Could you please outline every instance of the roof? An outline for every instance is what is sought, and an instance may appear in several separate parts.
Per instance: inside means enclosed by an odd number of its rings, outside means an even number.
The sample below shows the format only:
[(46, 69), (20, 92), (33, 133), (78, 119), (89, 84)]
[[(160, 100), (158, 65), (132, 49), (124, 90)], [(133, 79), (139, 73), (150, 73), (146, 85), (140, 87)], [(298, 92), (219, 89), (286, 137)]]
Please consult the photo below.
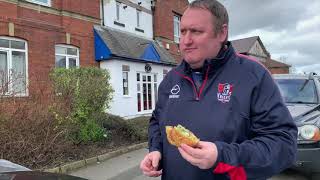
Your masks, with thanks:
[(231, 41), (232, 45), (238, 54), (239, 53), (245, 53), (249, 52), (249, 51), (254, 44), (257, 40), (260, 37), (258, 36), (253, 36), (255, 37), (251, 37), (240, 39), (235, 40)]
[[(161, 63), (172, 64), (176, 64), (176, 62), (169, 52), (162, 47), (160, 47), (158, 43), (151, 39), (147, 39), (133, 34), (107, 27), (94, 26), (94, 30), (100, 37), (111, 52), (111, 56), (118, 56), (123, 57), (128, 59), (132, 59), (146, 61), (151, 61), (148, 58), (159, 57), (159, 59), (151, 60), (152, 61)], [(150, 55), (151, 52), (155, 55)]]
[(269, 68), (288, 68), (292, 66), (272, 59), (269, 59), (265, 62), (263, 62), (264, 65)]
[(248, 54), (250, 50), (254, 45), (254, 44), (257, 40), (261, 46), (261, 47), (266, 55), (269, 56), (269, 52), (266, 49), (259, 36), (255, 36), (251, 37), (240, 39), (235, 40), (231, 41), (231, 43), (237, 53), (244, 54)]

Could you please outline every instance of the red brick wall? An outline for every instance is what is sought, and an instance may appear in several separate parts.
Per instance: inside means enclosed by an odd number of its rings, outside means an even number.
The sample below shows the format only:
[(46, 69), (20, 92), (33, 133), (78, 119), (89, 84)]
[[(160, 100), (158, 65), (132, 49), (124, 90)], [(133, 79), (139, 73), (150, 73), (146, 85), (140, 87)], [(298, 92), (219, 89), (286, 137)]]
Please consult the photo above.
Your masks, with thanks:
[(17, 6), (13, 4), (0, 1), (0, 9), (1, 9), (0, 13), (0, 17), (3, 18), (16, 18), (17, 16)]
[(169, 51), (177, 61), (181, 60), (180, 52), (177, 50), (179, 49), (176, 43), (172, 42), (174, 41), (174, 30), (173, 21), (174, 15), (175, 13), (181, 15), (182, 15), (184, 11), (188, 4), (188, 0), (157, 0), (154, 15), (154, 36), (163, 38), (170, 41), (168, 42), (162, 42), (164, 43), (164, 47), (166, 47), (166, 43), (170, 44), (170, 48)]
[[(100, 0), (52, 0), (58, 2), (54, 3), (54, 6), (58, 6), (59, 10), (60, 9), (72, 12), (97, 18), (100, 18)], [(60, 4), (61, 7), (59, 7)]]
[(270, 72), (273, 74), (289, 74), (289, 68), (282, 67), (284, 68), (269, 68)]
[[(66, 44), (66, 33), (70, 33), (71, 39), (70, 45), (77, 46), (80, 50), (80, 66), (98, 66), (98, 63), (94, 59), (94, 46), (93, 27), (94, 23), (87, 21), (64, 16), (60, 16), (41, 12), (21, 7), (19, 7), (15, 4), (0, 2), (0, 36), (9, 36), (8, 25), (10, 22), (14, 24), (14, 38), (18, 38), (26, 40), (28, 45), (28, 73), (30, 85), (29, 92), (31, 95), (33, 89), (42, 85), (48, 85), (48, 74), (51, 69), (55, 67), (55, 44)], [(94, 6), (94, 2), (97, 3), (97, 7), (99, 7), (99, 0), (93, 0), (91, 1), (86, 1), (90, 10), (83, 10), (84, 13), (92, 14), (94, 16), (99, 15), (99, 8), (96, 10), (92, 9)], [(59, 0), (53, 0), (54, 6), (58, 5)], [(84, 0), (82, 0), (79, 6), (84, 7)], [(79, 2), (72, 1), (75, 5)], [(71, 7), (71, 1), (65, 1), (69, 3)]]

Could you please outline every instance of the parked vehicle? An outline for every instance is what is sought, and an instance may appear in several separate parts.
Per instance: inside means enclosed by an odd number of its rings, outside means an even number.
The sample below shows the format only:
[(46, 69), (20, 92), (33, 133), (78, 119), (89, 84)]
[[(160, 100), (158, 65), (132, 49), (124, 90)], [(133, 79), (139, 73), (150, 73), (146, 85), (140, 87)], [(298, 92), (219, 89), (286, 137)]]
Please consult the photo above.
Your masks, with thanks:
[(0, 159), (0, 180), (87, 180), (82, 178), (73, 176), (55, 173), (44, 172), (36, 171), (32, 171), (29, 169), (20, 165), (11, 162), (6, 160)]
[(319, 77), (315, 73), (311, 73), (308, 75), (301, 75), (287, 74), (275, 75), (273, 76), (279, 88), (285, 102), (298, 128), (298, 145), (297, 160), (294, 169), (309, 173), (320, 173), (320, 130), (319, 132), (320, 124), (320, 84)]

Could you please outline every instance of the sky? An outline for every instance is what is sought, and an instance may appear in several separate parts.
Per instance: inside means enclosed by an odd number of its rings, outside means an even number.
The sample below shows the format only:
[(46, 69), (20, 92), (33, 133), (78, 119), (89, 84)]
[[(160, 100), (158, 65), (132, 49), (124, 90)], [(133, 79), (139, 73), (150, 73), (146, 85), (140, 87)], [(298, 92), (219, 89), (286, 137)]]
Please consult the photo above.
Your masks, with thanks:
[(320, 75), (320, 0), (314, 0), (294, 1), (290, 0), (270, 0), (266, 1), (258, 0), (219, 0), (227, 8), (229, 15), (229, 39), (231, 40), (255, 36), (259, 36), (267, 50), (270, 52), (272, 59), (292, 65), (292, 73), (304, 73), (315, 72)]

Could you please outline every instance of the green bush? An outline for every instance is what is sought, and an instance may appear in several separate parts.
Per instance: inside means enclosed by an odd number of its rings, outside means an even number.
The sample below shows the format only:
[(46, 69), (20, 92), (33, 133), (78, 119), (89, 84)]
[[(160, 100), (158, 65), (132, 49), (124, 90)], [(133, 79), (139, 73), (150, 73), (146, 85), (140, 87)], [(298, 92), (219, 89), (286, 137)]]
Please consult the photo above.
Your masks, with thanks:
[(140, 117), (132, 119), (125, 120), (121, 117), (109, 114), (105, 114), (105, 115), (100, 117), (100, 122), (102, 122), (104, 128), (108, 131), (113, 132), (111, 136), (120, 136), (128, 140), (133, 141), (145, 141), (147, 140), (148, 132), (147, 133), (148, 129), (149, 118), (151, 117)]
[(60, 124), (64, 124), (68, 126), (68, 135), (75, 143), (94, 141), (99, 141), (106, 137), (107, 132), (97, 120), (97, 115), (104, 113), (104, 110), (109, 107), (109, 104), (112, 98), (113, 90), (109, 82), (110, 77), (108, 71), (93, 67), (86, 67), (84, 68), (73, 68), (69, 69), (61, 68), (54, 69), (50, 74), (50, 77), (53, 82), (53, 89), (57, 96), (65, 105), (68, 109), (69, 114), (61, 114), (58, 110), (53, 108), (53, 111), (55, 111), (56, 117), (59, 120)]

